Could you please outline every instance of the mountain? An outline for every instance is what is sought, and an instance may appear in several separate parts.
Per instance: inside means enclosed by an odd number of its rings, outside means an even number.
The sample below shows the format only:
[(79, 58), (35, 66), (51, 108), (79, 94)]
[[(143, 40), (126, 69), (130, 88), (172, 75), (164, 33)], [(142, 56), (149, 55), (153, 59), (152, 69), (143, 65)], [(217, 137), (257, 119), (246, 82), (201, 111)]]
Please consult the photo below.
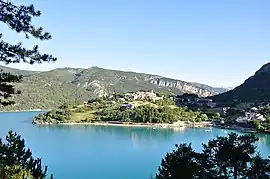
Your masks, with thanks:
[(213, 99), (217, 102), (222, 103), (226, 103), (234, 101), (243, 102), (269, 102), (270, 100), (270, 63), (266, 63), (268, 64), (263, 65), (254, 75), (247, 79), (244, 83), (237, 87), (231, 90), (221, 94), (219, 94), (213, 97)]
[(211, 91), (217, 94), (220, 94), (228, 91), (229, 90), (231, 89), (228, 87), (213, 87), (203, 84), (193, 82), (191, 83), (197, 86), (197, 87), (202, 88), (206, 90)]
[(156, 92), (162, 92), (174, 94), (193, 93), (203, 97), (212, 96), (225, 91), (227, 89), (215, 88), (201, 84), (195, 83), (191, 83), (179, 80), (167, 78), (161, 76), (141, 73), (112, 70), (96, 67), (92, 67), (87, 69), (77, 68), (60, 68), (49, 71), (37, 72), (21, 70), (0, 66), (3, 71), (18, 75), (24, 75), (23, 79), (21, 83), (15, 84), (16, 88), (21, 90), (21, 94), (16, 96), (12, 99), (17, 103), (14, 106), (0, 107), (0, 110), (16, 110), (39, 109), (50, 109), (55, 108), (66, 102), (72, 102), (76, 101), (81, 102), (96, 96), (104, 96), (114, 92), (119, 93), (141, 90), (153, 90)]

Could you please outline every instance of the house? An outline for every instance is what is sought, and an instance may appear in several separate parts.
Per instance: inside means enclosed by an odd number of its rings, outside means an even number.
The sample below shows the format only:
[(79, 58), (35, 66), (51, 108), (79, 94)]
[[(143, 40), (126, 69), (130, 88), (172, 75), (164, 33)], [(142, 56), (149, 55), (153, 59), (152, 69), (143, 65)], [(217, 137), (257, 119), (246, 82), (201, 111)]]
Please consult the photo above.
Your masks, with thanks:
[(212, 108), (216, 107), (217, 104), (212, 101), (214, 100), (210, 99), (205, 99), (197, 98), (195, 99), (197, 104), (201, 106), (206, 106)]
[(252, 106), (251, 111), (258, 111), (258, 108), (254, 107), (253, 108)]
[(212, 108), (216, 107), (217, 104), (213, 102), (213, 100), (211, 99), (201, 98), (198, 96), (194, 94), (188, 94), (186, 93), (181, 96), (177, 95), (175, 98), (175, 102), (179, 104), (180, 105), (193, 105), (206, 106)]
[(119, 100), (123, 102), (126, 101), (125, 98), (119, 98)]
[(259, 120), (260, 122), (264, 122), (266, 120), (264, 116), (262, 114), (251, 112), (245, 112), (245, 116), (241, 116), (236, 119), (236, 122), (241, 123), (247, 123), (253, 120)]
[(164, 96), (159, 97), (157, 96), (152, 99), (153, 101), (162, 100), (164, 99)]
[(266, 120), (264, 116), (262, 114), (258, 114), (254, 117), (257, 117), (255, 118), (261, 122), (264, 122)]
[(121, 108), (130, 109), (134, 108), (134, 106), (132, 104), (126, 103), (122, 105)]
[(125, 93), (124, 96), (125, 99), (130, 100), (134, 99), (134, 93), (132, 92), (127, 92), (129, 93)]
[(145, 91), (137, 91), (134, 96), (134, 98), (135, 100), (140, 99), (146, 99), (151, 100), (155, 98), (156, 96), (156, 95), (152, 90), (151, 92)]

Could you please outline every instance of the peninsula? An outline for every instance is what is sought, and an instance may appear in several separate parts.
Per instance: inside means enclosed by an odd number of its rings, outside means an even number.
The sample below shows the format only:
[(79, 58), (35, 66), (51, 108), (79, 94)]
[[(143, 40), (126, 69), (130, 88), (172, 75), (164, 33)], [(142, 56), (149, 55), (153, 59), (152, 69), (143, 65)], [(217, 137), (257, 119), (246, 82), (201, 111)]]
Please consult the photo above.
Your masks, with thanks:
[(207, 115), (199, 111), (191, 110), (186, 107), (181, 107), (177, 106), (173, 98), (167, 95), (157, 94), (152, 91), (138, 91), (119, 95), (113, 94), (105, 98), (96, 98), (90, 99), (82, 104), (63, 104), (56, 110), (52, 110), (48, 112), (42, 113), (36, 116), (33, 121), (34, 124), (42, 125), (55, 124), (88, 124), (111, 125), (122, 125), (145, 126), (179, 127), (190, 126), (209, 126), (214, 115)]
[(108, 125), (160, 127), (166, 128), (167, 127), (208, 127), (212, 126), (216, 127), (242, 131), (247, 132), (267, 132), (268, 134), (270, 123), (270, 105), (259, 106), (255, 107), (254, 105), (250, 106), (237, 105), (235, 106), (221, 107), (211, 99), (201, 98), (193, 94), (176, 95), (176, 96), (158, 93), (154, 93), (153, 91), (139, 91), (122, 94), (112, 94), (102, 98), (92, 98), (85, 102), (80, 104), (70, 103), (66, 103), (60, 106), (57, 110), (53, 110), (43, 113), (41, 113), (34, 118), (33, 123), (39, 125), (62, 124), (69, 124), (67, 125), (80, 124)]

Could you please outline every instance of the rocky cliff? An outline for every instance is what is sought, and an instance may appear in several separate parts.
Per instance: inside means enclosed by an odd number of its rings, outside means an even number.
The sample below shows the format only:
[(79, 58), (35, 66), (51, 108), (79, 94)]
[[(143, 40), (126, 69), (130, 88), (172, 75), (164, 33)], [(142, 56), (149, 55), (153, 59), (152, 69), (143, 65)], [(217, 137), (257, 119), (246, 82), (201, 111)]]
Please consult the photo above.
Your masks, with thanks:
[(205, 97), (214, 95), (219, 94), (213, 90), (207, 90), (199, 87), (191, 83), (184, 82), (184, 81), (171, 80), (167, 80), (160, 78), (156, 78), (158, 79), (154, 79), (150, 80), (150, 84), (151, 83), (158, 86), (163, 87), (175, 88), (179, 90), (182, 93), (193, 93), (199, 95), (197, 96)]

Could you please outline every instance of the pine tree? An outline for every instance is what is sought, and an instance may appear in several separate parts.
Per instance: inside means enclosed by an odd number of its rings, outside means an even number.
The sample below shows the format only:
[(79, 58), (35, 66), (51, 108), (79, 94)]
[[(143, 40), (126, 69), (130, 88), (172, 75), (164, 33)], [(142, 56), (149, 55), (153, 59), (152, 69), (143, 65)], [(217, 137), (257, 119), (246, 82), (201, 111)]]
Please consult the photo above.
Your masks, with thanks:
[[(29, 179), (27, 178), (36, 179), (45, 179), (46, 174), (47, 170), (47, 165), (43, 171), (42, 166), (42, 165), (40, 157), (36, 159), (32, 156), (32, 152), (28, 149), (25, 148), (25, 143), (24, 139), (22, 139), (20, 135), (11, 131), (9, 131), (7, 136), (6, 137), (6, 142), (3, 142), (0, 138), (0, 178)], [(51, 179), (52, 179), (52, 175), (51, 174)]]
[[(41, 160), (40, 158), (33, 158), (30, 149), (25, 149), (25, 141), (18, 135), (10, 131), (6, 138), (6, 143), (3, 143), (0, 138), (0, 178), (25, 179), (44, 179), (47, 171), (47, 166), (43, 171)], [(26, 6), (24, 5), (16, 5), (7, 0), (0, 0), (0, 21), (10, 29), (18, 33), (23, 33), (28, 40), (31, 37), (41, 40), (47, 40), (51, 39), (51, 35), (47, 32), (43, 32), (43, 27), (35, 27), (32, 23), (32, 18), (41, 16), (41, 12), (35, 9), (33, 5)], [(0, 62), (1, 62), (7, 65), (13, 63), (26, 63), (31, 65), (36, 63), (40, 64), (44, 62), (53, 62), (57, 60), (56, 58), (48, 54), (41, 54), (37, 45), (30, 49), (23, 47), (22, 43), (14, 44), (10, 44), (1, 39), (4, 34), (0, 33)], [(20, 91), (14, 88), (13, 84), (22, 80), (22, 76), (16, 76), (6, 72), (0, 71), (0, 105), (10, 105), (15, 103), (8, 99), (16, 94), (20, 94)]]
[[(32, 18), (41, 16), (41, 11), (35, 9), (33, 5), (26, 6), (24, 5), (16, 5), (12, 3), (8, 0), (0, 0), (0, 22), (7, 27), (14, 31), (18, 33), (23, 33), (28, 40), (31, 37), (41, 40), (47, 40), (51, 39), (51, 35), (47, 32), (43, 32), (43, 27), (35, 27), (32, 23)], [(0, 62), (1, 62), (7, 65), (13, 63), (25, 63), (32, 64), (46, 62), (53, 62), (57, 59), (51, 55), (47, 54), (41, 54), (37, 45), (30, 49), (25, 48), (22, 43), (14, 44), (10, 44), (1, 39), (3, 35), (0, 31)], [(23, 76), (17, 76), (7, 73), (0, 71), (0, 104), (7, 105), (14, 104), (14, 101), (7, 100), (13, 95), (21, 92), (15, 89), (11, 83), (20, 82)]]
[(229, 136), (223, 137), (218, 137), (214, 140), (210, 140), (207, 144), (203, 144), (203, 151), (200, 153), (193, 151), (190, 145), (182, 144), (179, 146), (175, 146), (178, 148), (170, 153), (168, 153), (162, 161), (155, 178), (158, 179), (176, 179), (180, 178), (197, 179), (214, 179), (218, 178), (227, 179), (231, 178), (236, 179), (242, 178), (249, 179), (270, 179), (270, 160), (262, 158), (256, 151), (256, 147), (255, 143), (259, 140), (253, 135), (238, 135), (232, 132)]

